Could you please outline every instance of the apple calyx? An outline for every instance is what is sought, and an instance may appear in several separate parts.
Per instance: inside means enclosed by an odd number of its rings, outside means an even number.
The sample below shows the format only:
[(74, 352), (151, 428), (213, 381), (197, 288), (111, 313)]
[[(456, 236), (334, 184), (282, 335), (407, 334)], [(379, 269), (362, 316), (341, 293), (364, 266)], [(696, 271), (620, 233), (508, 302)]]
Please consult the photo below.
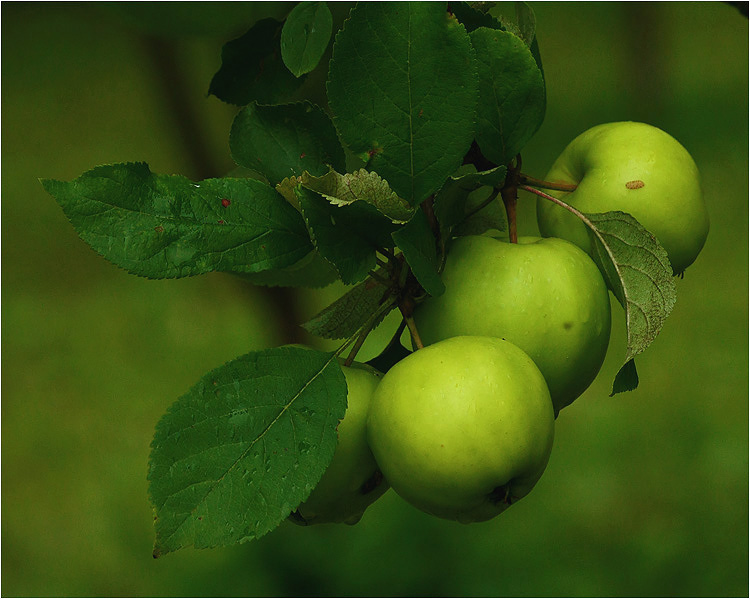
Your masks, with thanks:
[(505, 504), (510, 506), (516, 498), (512, 496), (510, 491), (511, 487), (511, 483), (509, 482), (504, 485), (498, 486), (489, 494), (489, 498), (492, 503), (496, 505)]

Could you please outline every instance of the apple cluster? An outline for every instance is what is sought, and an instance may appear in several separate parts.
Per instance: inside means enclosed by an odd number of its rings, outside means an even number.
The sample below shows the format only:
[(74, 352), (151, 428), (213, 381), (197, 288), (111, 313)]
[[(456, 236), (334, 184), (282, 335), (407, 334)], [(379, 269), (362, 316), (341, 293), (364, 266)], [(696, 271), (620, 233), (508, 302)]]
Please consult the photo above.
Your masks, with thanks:
[[(609, 290), (589, 252), (589, 238), (581, 222), (558, 205), (543, 203), (537, 208), (541, 238), (519, 238), (516, 243), (489, 234), (457, 237), (450, 245), (441, 277), (447, 291), (418, 305), (413, 317), (424, 347), (408, 355), (383, 375), (364, 365), (343, 366), (348, 388), (348, 413), (339, 426), (339, 444), (332, 462), (316, 489), (294, 514), (296, 523), (357, 522), (366, 508), (390, 487), (411, 504), (434, 516), (466, 523), (489, 520), (529, 493), (544, 472), (551, 452), (556, 417), (589, 387), (603, 364), (610, 338), (611, 316)], [(663, 245), (677, 274), (694, 261), (704, 242), (709, 227), (696, 166), (685, 149), (669, 135), (650, 125), (629, 122), (600, 125), (582, 134), (567, 147), (548, 174), (547, 180), (577, 185), (576, 190), (556, 194), (583, 212), (626, 211), (635, 216)]]

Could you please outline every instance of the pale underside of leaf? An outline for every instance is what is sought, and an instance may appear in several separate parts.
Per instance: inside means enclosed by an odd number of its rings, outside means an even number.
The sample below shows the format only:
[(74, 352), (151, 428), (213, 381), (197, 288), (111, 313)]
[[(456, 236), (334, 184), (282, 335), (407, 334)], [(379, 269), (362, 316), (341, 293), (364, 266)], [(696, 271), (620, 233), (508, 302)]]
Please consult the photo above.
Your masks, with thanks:
[(375, 172), (361, 169), (353, 173), (340, 174), (333, 170), (322, 176), (318, 177), (312, 175), (307, 172), (303, 173), (300, 179), (303, 186), (324, 196), (334, 205), (348, 205), (358, 201), (363, 201), (374, 206), (385, 216), (389, 218), (395, 223), (405, 223), (413, 216), (415, 209), (393, 191), (385, 180)]
[[(321, 337), (331, 339), (347, 339), (358, 331), (378, 308), (388, 292), (382, 285), (372, 279), (368, 279), (352, 288), (334, 302), (325, 308), (318, 314), (302, 325), (308, 332)], [(373, 328), (379, 324), (375, 323)]]
[(616, 391), (634, 387), (638, 381), (633, 358), (644, 351), (655, 339), (676, 303), (676, 290), (671, 267), (666, 251), (649, 232), (640, 225), (637, 220), (627, 213), (614, 211), (600, 214), (583, 214), (584, 221), (589, 227), (592, 240), (592, 256), (599, 267), (609, 286), (625, 310), (627, 334), (627, 346), (625, 363), (616, 380)]

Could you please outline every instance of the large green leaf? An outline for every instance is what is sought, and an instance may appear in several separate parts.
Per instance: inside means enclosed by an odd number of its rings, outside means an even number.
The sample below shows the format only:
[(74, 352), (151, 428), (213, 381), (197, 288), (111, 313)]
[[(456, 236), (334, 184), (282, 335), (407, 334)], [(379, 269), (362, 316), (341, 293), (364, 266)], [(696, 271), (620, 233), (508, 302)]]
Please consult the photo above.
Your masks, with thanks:
[(317, 66), (327, 47), (332, 31), (332, 16), (326, 2), (316, 2), (304, 1), (296, 5), (289, 14), (283, 26), (281, 37), (281, 51), (284, 62), (291, 72), (298, 77), (303, 74), (311, 71)]
[(106, 259), (134, 274), (151, 278), (175, 278), (215, 271), (254, 272), (290, 266), (305, 257), (313, 249), (301, 215), (267, 184), (253, 179), (208, 179), (196, 184), (184, 177), (153, 174), (146, 163), (128, 163), (96, 167), (70, 182), (47, 180), (42, 182), (46, 190), (55, 197), (81, 238)]
[(513, 33), (523, 40), (529, 48), (543, 76), (543, 67), (536, 35), (536, 21), (532, 8), (525, 2), (514, 2), (515, 20), (505, 17), (497, 18), (485, 11), (478, 10), (473, 6), (477, 3), (457, 2), (459, 3), (451, 3), (451, 9), (460, 22), (466, 27), (467, 31), (471, 32), (480, 27), (485, 27)]
[(288, 100), (301, 84), (304, 78), (297, 79), (286, 67), (282, 61), (280, 43), (282, 24), (274, 19), (268, 18), (259, 21), (242, 36), (225, 44), (221, 52), (222, 65), (213, 77), (209, 87), (209, 93), (228, 103), (241, 106), (253, 101), (263, 104), (271, 104)]
[(479, 98), (477, 110), (477, 122), (476, 139), (483, 155), (496, 164), (508, 164), (532, 137), (544, 120), (546, 105), (545, 83), (543, 77), (529, 48), (522, 39), (511, 33), (490, 28), (480, 27), (471, 33), (471, 39), (475, 50), (479, 76)]
[(320, 194), (298, 186), (295, 191), (311, 236), (319, 253), (336, 267), (342, 281), (347, 285), (361, 282), (376, 265), (376, 252), (378, 248), (394, 246), (390, 236), (396, 226), (372, 205), (364, 202), (357, 202), (351, 205), (337, 206), (332, 204)]
[(203, 548), (233, 544), (261, 537), (282, 522), (310, 493), (331, 461), (337, 443), (336, 426), (345, 413), (347, 390), (345, 378), (334, 355), (295, 347), (280, 347), (252, 353), (242, 356), (207, 374), (192, 389), (173, 404), (157, 425), (152, 445), (149, 472), (149, 494), (155, 509), (155, 557), (188, 546)]
[(328, 116), (318, 107), (308, 102), (300, 102), (291, 104), (267, 106), (252, 103), (239, 112), (233, 122), (230, 134), (230, 150), (235, 161), (240, 165), (262, 173), (273, 186), (279, 183), (285, 178), (300, 175), (305, 171), (321, 176), (331, 168), (345, 170), (345, 157), (334, 128)]
[(343, 140), (354, 154), (366, 161), (368, 170), (373, 170), (387, 180), (393, 190), (412, 205), (417, 205), (438, 189), (442, 183), (460, 164), (473, 139), (477, 89), (476, 68), (468, 35), (462, 25), (447, 12), (445, 2), (367, 2), (358, 4), (337, 36), (329, 69), (328, 96), (335, 124)]
[(420, 209), (409, 222), (393, 233), (393, 239), (401, 250), (416, 279), (428, 294), (439, 297), (446, 290), (439, 274), (439, 259), (437, 254), (436, 241), (432, 230), (424, 212)]
[(300, 261), (286, 268), (266, 270), (254, 273), (235, 273), (240, 277), (255, 285), (274, 287), (297, 287), (318, 288), (326, 286), (332, 283), (338, 278), (338, 274), (331, 264), (316, 251), (312, 251)]
[(580, 214), (589, 228), (589, 234), (592, 241), (592, 256), (599, 267), (608, 285), (625, 310), (627, 334), (627, 349), (625, 363), (618, 374), (613, 387), (613, 394), (636, 387), (638, 380), (633, 358), (644, 351), (654, 341), (676, 302), (676, 290), (671, 266), (666, 251), (650, 233), (629, 214), (617, 211), (598, 214)]

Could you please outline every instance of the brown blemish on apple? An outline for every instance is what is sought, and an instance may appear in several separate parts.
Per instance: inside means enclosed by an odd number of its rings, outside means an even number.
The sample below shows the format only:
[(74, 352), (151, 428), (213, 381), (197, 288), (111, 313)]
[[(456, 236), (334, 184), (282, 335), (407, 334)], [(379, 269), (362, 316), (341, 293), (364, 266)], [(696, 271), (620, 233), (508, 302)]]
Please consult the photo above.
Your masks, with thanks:
[(632, 180), (634, 181), (630, 181), (625, 184), (626, 188), (630, 190), (639, 189), (645, 186), (644, 182), (640, 180)]

